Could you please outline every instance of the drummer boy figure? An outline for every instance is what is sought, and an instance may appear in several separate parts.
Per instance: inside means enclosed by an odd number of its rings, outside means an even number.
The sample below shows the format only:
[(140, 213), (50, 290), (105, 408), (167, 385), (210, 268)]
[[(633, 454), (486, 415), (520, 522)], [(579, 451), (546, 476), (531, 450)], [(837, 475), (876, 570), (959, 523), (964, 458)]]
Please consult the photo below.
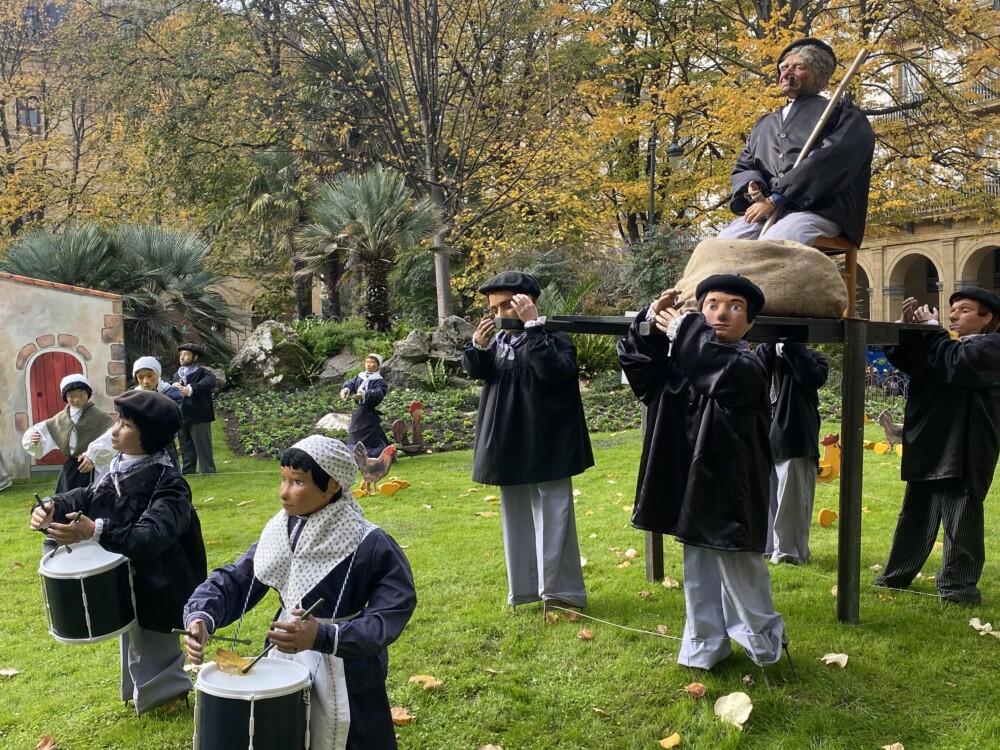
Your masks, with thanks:
[[(185, 607), (185, 627), (196, 637), (186, 636), (183, 642), (193, 663), (202, 663), (208, 635), (242, 617), (273, 588), (279, 593), (282, 608), (268, 635), (274, 657), (300, 662), (312, 673), (310, 728), (311, 747), (353, 750), (391, 750), (397, 747), (385, 683), (388, 661), (387, 647), (399, 637), (417, 605), (411, 568), (402, 550), (388, 534), (368, 521), (350, 491), (357, 469), (353, 455), (340, 440), (313, 435), (299, 441), (281, 455), (280, 511), (266, 524), (259, 541), (234, 563), (215, 570), (195, 591)], [(302, 614), (322, 599), (314, 615)]]
[[(30, 528), (46, 530), (49, 537), (61, 545), (91, 540), (110, 552), (125, 555), (131, 562), (138, 624), (121, 635), (121, 700), (133, 700), (138, 716), (159, 705), (185, 695), (191, 688), (190, 678), (183, 669), (184, 657), (172, 629), (181, 626), (184, 602), (207, 574), (206, 557), (199, 520), (192, 505), (190, 488), (172, 464), (165, 449), (178, 429), (181, 414), (172, 400), (160, 393), (140, 390), (127, 392), (114, 399), (119, 418), (112, 429), (111, 442), (119, 454), (112, 460), (109, 472), (96, 484), (49, 497), (32, 511)], [(68, 554), (58, 549), (53, 554)]]

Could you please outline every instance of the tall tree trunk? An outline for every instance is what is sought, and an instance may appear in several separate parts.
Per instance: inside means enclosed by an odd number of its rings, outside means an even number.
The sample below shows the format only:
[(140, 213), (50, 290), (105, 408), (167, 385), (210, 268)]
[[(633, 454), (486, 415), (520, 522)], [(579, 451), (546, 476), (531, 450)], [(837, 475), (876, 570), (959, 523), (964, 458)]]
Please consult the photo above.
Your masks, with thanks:
[(323, 274), (324, 278), (324, 290), (327, 303), (327, 318), (341, 320), (341, 307), (340, 280), (343, 273), (341, 255), (339, 250), (330, 255), (325, 265)]
[(293, 274), (293, 282), (296, 316), (301, 320), (313, 315), (311, 294), (313, 278), (311, 274), (303, 276), (300, 272), (305, 269), (306, 263), (302, 260), (294, 241), (293, 231), (289, 230), (286, 234), (289, 251), (291, 255)]
[(390, 315), (388, 273), (392, 264), (386, 260), (377, 260), (371, 263), (366, 264), (364, 273), (365, 277), (365, 287), (363, 293), (363, 311), (369, 328), (382, 333), (388, 332), (391, 328)]

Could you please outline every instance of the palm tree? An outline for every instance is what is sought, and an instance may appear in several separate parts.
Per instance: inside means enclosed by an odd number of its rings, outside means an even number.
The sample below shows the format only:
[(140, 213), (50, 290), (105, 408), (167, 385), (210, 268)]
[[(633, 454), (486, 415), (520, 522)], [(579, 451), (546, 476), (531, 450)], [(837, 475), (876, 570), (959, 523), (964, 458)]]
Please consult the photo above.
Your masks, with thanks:
[(261, 236), (286, 253), (291, 262), (295, 295), (295, 312), (300, 319), (307, 317), (312, 313), (311, 296), (311, 273), (305, 271), (305, 265), (296, 246), (296, 232), (306, 219), (306, 204), (305, 197), (306, 183), (295, 157), (290, 151), (266, 151), (255, 155), (253, 161), (258, 169), (245, 188), (240, 202), (249, 215), (259, 222)]
[(361, 271), (362, 279), (362, 312), (369, 328), (382, 332), (390, 329), (390, 314), (388, 274), (400, 253), (407, 251), (435, 234), (441, 226), (440, 214), (427, 199), (417, 201), (401, 176), (378, 167), (358, 176), (346, 175), (320, 187), (308, 210), (311, 222), (298, 234), (304, 247), (307, 269), (321, 267), (333, 255), (346, 253), (349, 260), (349, 270)]
[(239, 316), (215, 288), (225, 279), (205, 265), (211, 246), (195, 235), (168, 232), (158, 227), (125, 225), (114, 232), (105, 232), (96, 225), (88, 224), (57, 235), (39, 229), (28, 234), (10, 247), (0, 265), (0, 269), (13, 274), (95, 289), (122, 295), (126, 353), (129, 362), (142, 355), (173, 353), (179, 344), (190, 339), (192, 330), (209, 353), (219, 358), (230, 357), (233, 351), (225, 333), (234, 328)]

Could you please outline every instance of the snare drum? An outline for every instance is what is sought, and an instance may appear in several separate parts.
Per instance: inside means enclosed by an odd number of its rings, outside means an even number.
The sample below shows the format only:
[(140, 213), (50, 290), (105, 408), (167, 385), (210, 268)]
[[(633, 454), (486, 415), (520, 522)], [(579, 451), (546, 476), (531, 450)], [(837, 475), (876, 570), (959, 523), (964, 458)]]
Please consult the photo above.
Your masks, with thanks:
[(309, 746), (310, 691), (311, 681), (308, 669), (300, 663), (285, 659), (264, 657), (260, 660), (247, 675), (223, 673), (215, 663), (208, 663), (199, 675), (196, 684), (193, 750), (306, 750)]
[(72, 553), (61, 547), (43, 556), (39, 566), (43, 596), (51, 634), (58, 641), (69, 644), (97, 643), (117, 636), (129, 629), (136, 621), (136, 608), (130, 567), (126, 557), (108, 551), (90, 540), (70, 545)]

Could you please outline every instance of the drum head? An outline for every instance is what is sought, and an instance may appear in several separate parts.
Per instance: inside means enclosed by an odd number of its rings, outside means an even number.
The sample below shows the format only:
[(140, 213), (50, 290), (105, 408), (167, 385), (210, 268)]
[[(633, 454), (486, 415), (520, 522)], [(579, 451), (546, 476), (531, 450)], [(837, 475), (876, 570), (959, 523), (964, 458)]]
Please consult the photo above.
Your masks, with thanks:
[(204, 693), (218, 697), (250, 701), (282, 696), (303, 689), (311, 684), (309, 671), (304, 665), (290, 660), (270, 657), (265, 657), (259, 661), (247, 675), (237, 674), (229, 674), (222, 672), (214, 662), (207, 664), (201, 671), (196, 682), (195, 689)]
[(91, 576), (112, 569), (127, 559), (122, 555), (108, 551), (95, 542), (85, 541), (70, 545), (72, 554), (61, 546), (53, 553), (43, 555), (39, 567), (39, 573), (45, 577), (59, 579), (71, 579)]

